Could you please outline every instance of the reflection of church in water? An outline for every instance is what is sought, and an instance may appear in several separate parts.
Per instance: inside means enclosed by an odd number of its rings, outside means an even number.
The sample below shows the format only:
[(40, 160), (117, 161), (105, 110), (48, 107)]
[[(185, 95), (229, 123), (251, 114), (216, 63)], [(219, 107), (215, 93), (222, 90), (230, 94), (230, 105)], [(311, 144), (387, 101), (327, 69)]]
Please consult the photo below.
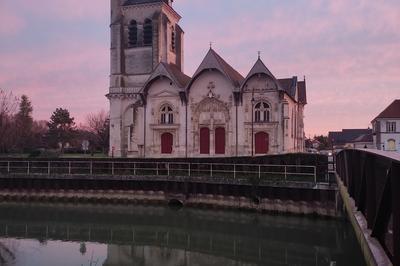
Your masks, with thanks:
[(128, 246), (108, 245), (107, 252), (107, 258), (103, 265), (104, 266), (129, 266), (133, 265), (138, 266), (178, 266), (199, 265), (222, 266), (220, 265), (229, 266), (251, 266), (255, 264), (236, 261), (228, 258), (216, 256), (183, 250), (152, 246)]
[(183, 74), (184, 43), (183, 39), (184, 33), (178, 24), (181, 17), (172, 7), (172, 0), (111, 0), (111, 65), (110, 90), (107, 96), (110, 101), (111, 134), (110, 139), (110, 154), (119, 157), (160, 157), (168, 155), (174, 157), (242, 156), (304, 151), (304, 107), (306, 103), (306, 84), (295, 77), (284, 79), (277, 79), (259, 58), (245, 78), (231, 66), (211, 48), (192, 77)]

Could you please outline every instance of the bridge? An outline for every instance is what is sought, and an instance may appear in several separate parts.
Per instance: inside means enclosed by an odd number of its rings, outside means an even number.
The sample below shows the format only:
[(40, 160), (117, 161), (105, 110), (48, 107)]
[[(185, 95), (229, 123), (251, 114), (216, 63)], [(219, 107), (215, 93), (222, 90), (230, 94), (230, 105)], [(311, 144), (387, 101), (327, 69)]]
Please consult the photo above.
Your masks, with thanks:
[(349, 217), (356, 231), (367, 261), (372, 265), (400, 265), (400, 155), (395, 153), (370, 150), (343, 150), (336, 157), (336, 165), (338, 177), (338, 182), (343, 200), (344, 200)]
[(288, 155), (248, 158), (214, 158), (170, 160), (161, 159), (147, 160), (23, 160), (0, 160), (0, 199), (34, 200), (43, 201), (48, 200), (85, 201), (137, 202), (176, 203), (192, 206), (217, 206), (227, 208), (248, 209), (307, 214), (317, 214), (325, 216), (337, 216), (336, 203), (336, 187), (330, 185), (329, 180), (327, 158), (323, 156), (307, 155), (298, 156)]

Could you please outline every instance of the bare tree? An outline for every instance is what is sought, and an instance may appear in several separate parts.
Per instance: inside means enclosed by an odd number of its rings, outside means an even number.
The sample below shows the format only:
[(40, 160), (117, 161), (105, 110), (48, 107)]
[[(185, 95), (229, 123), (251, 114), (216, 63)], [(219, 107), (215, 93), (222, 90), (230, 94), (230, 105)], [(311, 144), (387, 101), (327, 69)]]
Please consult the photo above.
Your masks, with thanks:
[(95, 145), (100, 148), (101, 148), (104, 153), (107, 152), (109, 144), (109, 113), (103, 110), (99, 111), (101, 112), (88, 114), (86, 118), (86, 123), (84, 127), (86, 130), (94, 134), (95, 136)]
[(19, 101), (17, 97), (13, 95), (11, 91), (7, 92), (6, 90), (0, 89), (0, 152), (7, 152), (11, 148), (14, 141), (14, 134), (12, 134), (13, 121), (14, 117)]
[(10, 243), (4, 243), (2, 240), (0, 243), (0, 265), (8, 265), (9, 262), (11, 264), (16, 259), (15, 252), (15, 248), (13, 245), (9, 246)]

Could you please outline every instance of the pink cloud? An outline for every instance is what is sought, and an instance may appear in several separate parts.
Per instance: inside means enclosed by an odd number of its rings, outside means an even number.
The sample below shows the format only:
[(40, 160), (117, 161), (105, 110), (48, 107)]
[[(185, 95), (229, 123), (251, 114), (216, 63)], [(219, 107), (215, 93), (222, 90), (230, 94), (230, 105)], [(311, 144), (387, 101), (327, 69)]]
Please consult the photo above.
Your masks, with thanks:
[[(261, 49), (264, 62), (277, 77), (307, 76), (309, 104), (306, 109), (306, 127), (307, 135), (319, 134), (346, 127), (367, 127), (371, 119), (395, 98), (400, 98), (400, 62), (398, 28), (400, 17), (400, 5), (390, 1), (327, 1), (313, 0), (302, 10), (285, 4), (270, 4), (265, 16), (255, 15), (257, 5), (265, 7), (264, 1), (254, 1), (254, 5), (243, 5), (238, 16), (225, 16), (222, 11), (217, 23), (204, 18), (210, 11), (208, 7), (217, 2), (209, 0), (179, 0), (174, 3), (178, 10), (182, 8), (192, 12), (205, 12), (200, 21), (191, 20), (190, 14), (184, 13), (182, 22), (185, 32), (185, 57), (186, 71), (189, 75), (195, 71), (206, 52), (210, 41), (214, 41), (214, 48), (230, 63), (245, 76), (258, 56), (256, 51)], [(108, 89), (109, 61), (109, 43), (105, 36), (104, 43), (79, 39), (69, 42), (75, 37), (65, 36), (65, 40), (53, 40), (43, 44), (42, 52), (34, 52), (22, 49), (11, 54), (2, 53), (0, 43), (0, 86), (7, 86), (18, 94), (26, 93), (33, 98), (36, 118), (47, 119), (55, 108), (61, 106), (69, 108), (72, 114), (80, 119), (90, 112), (109, 108), (105, 95)], [(43, 0), (28, 1), (24, 0), (3, 1), (0, 5), (0, 36), (17, 33), (25, 27), (25, 15), (49, 19), (55, 23), (60, 20), (74, 22), (82, 20), (101, 21), (98, 27), (104, 27), (104, 34), (108, 37), (108, 28), (104, 25), (109, 16), (109, 0), (69, 0), (65, 1)], [(231, 5), (238, 5), (233, 0)]]
[(80, 121), (90, 112), (95, 112), (102, 109), (107, 109), (107, 101), (104, 95), (108, 92), (108, 47), (89, 42), (84, 45), (80, 45), (73, 43), (63, 42), (63, 45), (53, 46), (46, 51), (47, 56), (43, 57), (42, 55), (28, 52), (21, 52), (10, 54), (0, 54), (2, 61), (0, 61), (0, 84), (5, 87), (12, 90), (16, 95), (27, 94), (31, 99), (34, 106), (34, 116), (38, 119), (48, 119), (53, 111), (58, 107), (68, 108), (72, 114)]
[(96, 19), (102, 19), (109, 14), (109, 0), (83, 0), (69, 0), (65, 1), (43, 0), (28, 1), (24, 0), (13, 0), (15, 5), (25, 12), (39, 16), (44, 17), (48, 17), (66, 20), (87, 19), (87, 18)]
[(16, 15), (7, 8), (0, 3), (0, 36), (3, 37), (15, 35), (21, 31), (25, 26), (25, 21), (20, 17)]

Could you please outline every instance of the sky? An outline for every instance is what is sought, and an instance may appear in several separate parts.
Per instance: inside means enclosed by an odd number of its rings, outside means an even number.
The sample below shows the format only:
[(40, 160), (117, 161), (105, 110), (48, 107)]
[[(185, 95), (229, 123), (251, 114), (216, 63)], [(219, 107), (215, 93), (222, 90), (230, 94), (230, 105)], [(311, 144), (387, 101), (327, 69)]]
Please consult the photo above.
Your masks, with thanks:
[[(182, 17), (180, 24), (185, 32), (185, 74), (193, 74), (209, 48), (209, 43), (213, 42), (213, 47), (221, 56), (245, 77), (255, 62), (259, 51), (264, 62), (277, 78), (297, 76), (301, 79), (306, 76), (308, 102), (305, 113), (305, 134), (311, 136), (345, 128), (365, 128), (370, 126), (370, 121), (395, 99), (400, 99), (400, 1), (396, 0), (250, 0), (175, 0), (173, 6)], [(109, 85), (109, 0), (0, 0), (0, 87), (18, 96), (24, 94), (29, 96), (33, 105), (35, 119), (48, 119), (57, 107), (67, 108), (78, 122), (84, 122), (87, 114), (109, 109), (109, 103), (105, 96)]]

